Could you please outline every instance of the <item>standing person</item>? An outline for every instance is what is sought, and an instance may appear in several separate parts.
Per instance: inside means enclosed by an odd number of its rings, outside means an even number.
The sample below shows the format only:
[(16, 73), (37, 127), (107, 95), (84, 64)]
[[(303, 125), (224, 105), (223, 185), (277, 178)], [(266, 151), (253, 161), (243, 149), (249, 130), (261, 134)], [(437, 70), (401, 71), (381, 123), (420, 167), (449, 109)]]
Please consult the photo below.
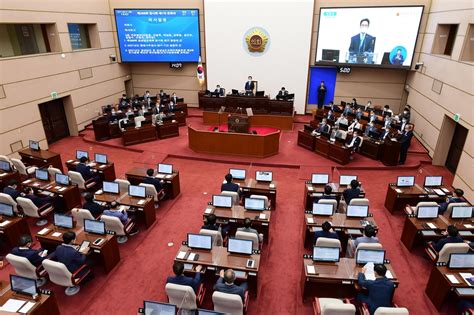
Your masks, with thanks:
[(400, 157), (399, 164), (401, 165), (405, 164), (405, 163), (407, 156), (408, 150), (411, 144), (411, 140), (413, 136), (413, 127), (411, 124), (407, 124), (404, 131), (401, 136), (400, 135), (399, 141), (401, 144)]
[(318, 97), (318, 109), (320, 109), (322, 108), (324, 104), (324, 100), (327, 92), (327, 87), (326, 89), (325, 82), (321, 80), (320, 85), (317, 91)]

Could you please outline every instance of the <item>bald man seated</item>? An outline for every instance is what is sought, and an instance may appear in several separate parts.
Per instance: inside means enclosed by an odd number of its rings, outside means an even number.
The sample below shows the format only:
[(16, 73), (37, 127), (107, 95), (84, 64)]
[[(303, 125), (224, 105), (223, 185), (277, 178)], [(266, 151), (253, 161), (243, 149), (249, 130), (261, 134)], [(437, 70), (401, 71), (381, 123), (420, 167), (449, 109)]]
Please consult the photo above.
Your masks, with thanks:
[(222, 270), (220, 272), (220, 276), (214, 287), (214, 290), (224, 293), (233, 294), (239, 294), (242, 299), (243, 303), (245, 303), (245, 293), (248, 289), (247, 283), (243, 283), (239, 285), (234, 285), (235, 277), (235, 272), (231, 269), (227, 269), (226, 271)]

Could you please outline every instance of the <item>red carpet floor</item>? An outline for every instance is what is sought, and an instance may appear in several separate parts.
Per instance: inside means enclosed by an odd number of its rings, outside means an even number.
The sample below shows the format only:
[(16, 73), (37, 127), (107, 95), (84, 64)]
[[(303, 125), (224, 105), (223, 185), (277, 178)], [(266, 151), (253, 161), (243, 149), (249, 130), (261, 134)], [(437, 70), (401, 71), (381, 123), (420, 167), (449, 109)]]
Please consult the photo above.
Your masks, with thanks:
[[(259, 160), (224, 156), (212, 156), (195, 153), (187, 148), (186, 127), (181, 127), (181, 137), (132, 146), (133, 151), (119, 148), (120, 142), (116, 140), (108, 140), (105, 145), (92, 142), (94, 136), (89, 129), (83, 132), (84, 137), (69, 137), (52, 145), (50, 150), (61, 153), (63, 162), (73, 157), (76, 149), (85, 149), (91, 152), (106, 153), (115, 164), (117, 176), (122, 178), (126, 170), (134, 166), (146, 166), (153, 167), (160, 162), (172, 163), (180, 172), (181, 194), (177, 199), (163, 202), (158, 210), (156, 223), (147, 230), (141, 229), (140, 233), (120, 247), (121, 262), (108, 276), (98, 267), (95, 271), (95, 278), (81, 287), (80, 293), (73, 297), (66, 297), (62, 288), (49, 283), (45, 286), (55, 291), (62, 314), (135, 314), (144, 299), (162, 301), (167, 301), (164, 289), (166, 277), (172, 273), (171, 266), (180, 244), (185, 238), (187, 232), (197, 232), (201, 226), (203, 210), (211, 195), (218, 192), (222, 178), (230, 167), (245, 167), (251, 175), (261, 164), (274, 172), (274, 179), (279, 182), (277, 208), (271, 222), (269, 243), (264, 249), (259, 277), (259, 296), (251, 300), (248, 314), (312, 314), (310, 302), (303, 304), (301, 298), (301, 283), (303, 244), (303, 203), (304, 181), (309, 179), (312, 172), (328, 171), (336, 182), (340, 174), (355, 174), (359, 176), (370, 200), (370, 208), (380, 229), (379, 236), (400, 281), (394, 300), (398, 304), (408, 307), (410, 314), (439, 314), (424, 293), (431, 265), (420, 250), (408, 252), (399, 240), (404, 220), (402, 215), (391, 215), (383, 206), (388, 183), (393, 182), (398, 175), (416, 175), (419, 184), (425, 175), (442, 174), (448, 187), (452, 182), (452, 176), (445, 168), (432, 166), (427, 155), (420, 151), (409, 155), (407, 166), (396, 168), (385, 168), (377, 161), (359, 157), (346, 167), (341, 167), (296, 145), (296, 131), (282, 133), (280, 153), (273, 157)], [(8, 266), (0, 272), (0, 279), (7, 280), (12, 268)], [(191, 117), (188, 122), (199, 125), (200, 117)], [(207, 294), (205, 307), (211, 307), (211, 294)], [(450, 314), (447, 308), (440, 314)], [(30, 226), (33, 232), (38, 231), (36, 227)]]

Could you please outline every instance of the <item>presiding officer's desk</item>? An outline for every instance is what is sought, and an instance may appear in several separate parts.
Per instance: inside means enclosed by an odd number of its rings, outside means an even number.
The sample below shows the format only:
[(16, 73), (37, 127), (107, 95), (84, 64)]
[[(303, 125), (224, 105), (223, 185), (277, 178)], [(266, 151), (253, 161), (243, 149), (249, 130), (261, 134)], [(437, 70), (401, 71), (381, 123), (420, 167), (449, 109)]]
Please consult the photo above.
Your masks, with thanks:
[[(85, 240), (90, 241), (90, 255), (97, 257), (100, 261), (100, 263), (104, 268), (106, 273), (108, 273), (117, 265), (120, 260), (120, 254), (116, 237), (116, 235), (107, 234), (103, 235), (89, 233), (84, 231), (83, 227), (76, 226), (71, 229), (66, 229), (57, 227), (51, 224), (45, 229), (40, 230), (35, 236), (40, 243), (42, 248), (47, 249), (51, 254), (55, 250), (57, 246), (63, 243), (63, 239), (62, 238), (63, 234), (69, 231), (75, 232), (76, 236), (75, 244), (80, 245)], [(104, 239), (101, 244), (95, 245), (92, 243), (98, 238)]]
[[(109, 162), (105, 164), (98, 163), (94, 161), (91, 161), (86, 164), (91, 167), (91, 169), (97, 172), (100, 176), (102, 180), (109, 181), (114, 181), (116, 178), (114, 164), (113, 162)], [(66, 167), (71, 171), (75, 171), (76, 167), (79, 163), (79, 160), (68, 160), (66, 163)]]
[(28, 165), (33, 165), (41, 168), (45, 167), (52, 166), (59, 169), (59, 170), (63, 171), (63, 168), (60, 154), (52, 152), (48, 150), (44, 150), (40, 149), (38, 151), (27, 148), (18, 152), (23, 162)]
[(317, 230), (321, 230), (322, 224), (326, 221), (330, 222), (333, 228), (338, 234), (343, 251), (346, 247), (350, 235), (361, 236), (363, 232), (362, 231), (367, 224), (373, 225), (375, 229), (378, 229), (373, 217), (359, 218), (349, 217), (345, 214), (341, 213), (335, 213), (331, 216), (313, 215), (309, 210), (305, 215), (304, 245), (309, 248), (313, 246), (314, 238), (314, 234)]
[(108, 193), (104, 193), (100, 190), (94, 195), (94, 199), (99, 202), (104, 202), (109, 204), (115, 201), (119, 204), (137, 209), (138, 219), (142, 221), (145, 225), (148, 229), (156, 220), (154, 202), (153, 198), (149, 197), (143, 198), (133, 197), (128, 195), (128, 192), (116, 194)]
[[(172, 174), (167, 174), (157, 173), (155, 168), (153, 176), (157, 179), (164, 181), (164, 187), (167, 198), (173, 199), (177, 197), (180, 193), (180, 184), (179, 171), (174, 170)], [(125, 175), (128, 181), (133, 185), (138, 185), (143, 182), (143, 179), (147, 176), (146, 172), (148, 168), (136, 167), (127, 171)]]
[[(455, 295), (461, 299), (467, 299), (472, 301), (474, 298), (474, 288), (468, 285), (459, 273), (469, 273), (473, 274), (474, 272), (473, 268), (467, 269), (451, 269), (446, 266), (433, 266), (425, 291), (425, 292), (437, 310), (440, 310), (444, 302), (450, 293)], [(455, 277), (458, 283), (453, 283), (448, 279), (448, 275)]]
[[(325, 184), (313, 184), (309, 181), (305, 182), (304, 201), (304, 210), (311, 210), (313, 202), (317, 202), (318, 198), (322, 197), (324, 192)], [(349, 187), (345, 186), (342, 186), (337, 183), (329, 183), (333, 189), (331, 195), (335, 196), (338, 203), (340, 202), (344, 191)], [(364, 189), (360, 186), (360, 191), (359, 198), (365, 198), (365, 193)]]
[[(73, 208), (81, 205), (81, 198), (80, 191), (77, 185), (73, 184), (67, 185), (63, 185), (59, 184), (54, 181), (47, 181), (39, 180), (35, 178), (30, 178), (20, 183), (25, 187), (29, 187), (33, 189), (37, 194), (39, 190), (44, 191), (52, 194), (60, 198), (64, 201), (61, 205), (64, 205), (65, 209), (57, 209), (58, 211), (63, 212), (67, 212)], [(41, 193), (38, 194), (41, 195)]]
[[(356, 290), (355, 285), (357, 282), (358, 273), (361, 272), (364, 265), (357, 265), (355, 259), (349, 258), (340, 258), (340, 261), (336, 263), (319, 262), (315, 262), (311, 259), (304, 259), (303, 262), (302, 283), (303, 303), (307, 298), (315, 296), (320, 297), (341, 298), (345, 298), (356, 295)], [(391, 265), (386, 263), (385, 265), (392, 276), (391, 280), (392, 280), (397, 288), (398, 285), (398, 281)], [(308, 273), (308, 266), (314, 266), (316, 273)]]
[[(0, 306), (3, 306), (8, 300), (12, 299), (24, 301), (25, 303), (29, 302), (35, 305), (25, 314), (34, 315), (58, 315), (60, 314), (56, 298), (53, 292), (47, 293), (39, 293), (36, 299), (23, 294), (19, 294), (11, 290), (10, 284), (2, 280), (0, 283)], [(2, 314), (14, 314), (9, 312), (2, 312)], [(21, 308), (18, 310), (22, 310)]]
[[(186, 264), (199, 265), (206, 267), (206, 272), (211, 273), (210, 280), (214, 283), (218, 280), (220, 269), (228, 269), (230, 268), (236, 271), (236, 279), (239, 281), (243, 281), (248, 283), (249, 293), (253, 293), (256, 297), (257, 293), (258, 283), (258, 274), (260, 266), (260, 254), (253, 253), (252, 255), (241, 255), (228, 253), (227, 248), (222, 246), (213, 246), (212, 250), (202, 250), (192, 249), (185, 245), (182, 245), (177, 254), (175, 261), (180, 261)], [(187, 260), (191, 252), (199, 255), (198, 260)], [(248, 268), (247, 263), (248, 259), (254, 260), (254, 268)], [(178, 256), (181, 252), (186, 253), (183, 259), (179, 259)]]
[(252, 178), (247, 178), (244, 180), (240, 180), (234, 179), (233, 182), (239, 184), (242, 192), (241, 195), (244, 198), (249, 197), (252, 195), (262, 195), (267, 196), (270, 202), (270, 206), (272, 210), (276, 210), (277, 190), (277, 186), (278, 186), (276, 181), (268, 182), (264, 182), (258, 181)]
[(227, 108), (237, 109), (238, 108), (252, 108), (254, 114), (271, 114), (293, 116), (293, 101), (273, 100), (266, 96), (259, 97), (255, 96), (235, 95), (229, 94), (223, 97), (212, 97), (204, 95), (204, 93), (198, 93), (199, 99), (199, 107), (207, 111), (218, 111), (223, 106)]
[[(440, 233), (445, 231), (449, 225), (455, 225), (459, 231), (461, 237), (466, 240), (474, 241), (474, 221), (472, 218), (468, 219), (456, 219), (448, 218), (440, 214), (437, 218), (427, 219), (418, 219), (414, 214), (414, 208), (410, 208), (406, 210), (406, 217), (401, 237), (402, 242), (408, 250), (412, 250), (414, 246), (417, 242), (421, 243), (429, 241), (434, 241), (446, 237), (446, 236)], [(430, 225), (434, 225), (436, 227), (430, 227)]]
[(204, 219), (211, 214), (213, 214), (217, 217), (218, 221), (227, 223), (231, 224), (233, 230), (229, 233), (232, 235), (236, 234), (233, 232), (239, 227), (243, 227), (243, 223), (246, 218), (249, 218), (253, 220), (252, 228), (256, 229), (258, 232), (264, 234), (264, 240), (268, 241), (269, 235), (269, 228), (271, 215), (271, 211), (267, 210), (263, 211), (255, 210), (247, 210), (242, 206), (232, 206), (231, 208), (227, 208), (215, 207), (209, 204), (204, 211)]
[(31, 235), (28, 224), (27, 223), (27, 219), (24, 217), (15, 216), (15, 217), (2, 216), (0, 223), (0, 236), (6, 243), (9, 250), (18, 245), (19, 240), (22, 235)]
[(7, 171), (0, 170), (0, 189), (2, 192), (4, 187), (8, 186), (9, 181), (12, 180), (20, 181), (20, 175), (18, 171), (16, 170), (12, 170), (9, 172), (5, 172)]
[(388, 186), (386, 197), (384, 205), (387, 210), (391, 213), (402, 211), (407, 204), (409, 205), (416, 206), (418, 202), (430, 201), (439, 203), (445, 201), (446, 197), (452, 195), (447, 188), (443, 186), (440, 188), (447, 194), (444, 196), (439, 196), (434, 193), (429, 193), (417, 184), (411, 187), (397, 187), (395, 183), (389, 183)]

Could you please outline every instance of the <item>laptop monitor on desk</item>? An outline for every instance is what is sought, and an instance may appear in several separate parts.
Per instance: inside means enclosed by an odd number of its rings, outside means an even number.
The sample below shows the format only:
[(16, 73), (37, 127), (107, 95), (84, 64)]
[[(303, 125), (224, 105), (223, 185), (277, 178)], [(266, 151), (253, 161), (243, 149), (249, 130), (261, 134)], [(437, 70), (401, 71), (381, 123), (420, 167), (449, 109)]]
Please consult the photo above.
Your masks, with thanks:
[(215, 207), (226, 208), (231, 208), (232, 206), (232, 196), (222, 195), (213, 195), (212, 201), (212, 205)]
[(334, 206), (333, 204), (317, 203), (313, 203), (312, 212), (313, 215), (328, 216), (332, 216), (334, 212)]
[(104, 235), (106, 234), (105, 222), (97, 220), (84, 219), (84, 231), (90, 233)]
[(68, 229), (72, 229), (73, 227), (73, 217), (71, 216), (64, 215), (55, 213), (54, 216), (54, 225), (58, 227)]
[(473, 206), (455, 206), (452, 208), (451, 217), (453, 219), (467, 219), (472, 218), (473, 212)]
[(253, 241), (249, 240), (240, 239), (234, 238), (229, 238), (228, 241), (228, 248), (227, 248), (229, 253), (239, 254), (250, 255), (253, 253)]
[(70, 180), (69, 176), (62, 174), (55, 173), (55, 181), (57, 184), (64, 185), (69, 185), (70, 181)]
[(245, 198), (244, 203), (244, 208), (247, 210), (256, 210), (261, 211), (265, 210), (265, 201), (264, 199), (256, 198)]
[(165, 174), (173, 174), (173, 165), (171, 164), (164, 164), (160, 163), (159, 165), (158, 163), (158, 173)]
[(367, 205), (348, 205), (346, 215), (348, 218), (351, 217), (363, 218), (368, 217), (369, 213), (369, 206)]
[(212, 236), (208, 235), (189, 233), (188, 232), (187, 239), (187, 246), (194, 249), (197, 249), (212, 250)]
[(11, 290), (16, 293), (31, 296), (37, 296), (38, 294), (37, 281), (34, 279), (24, 277), (16, 275), (10, 275), (10, 282)]
[(339, 185), (341, 186), (345, 186), (350, 185), (351, 181), (353, 180), (357, 180), (358, 178), (358, 176), (356, 175), (342, 175), (340, 176)]
[(14, 210), (12, 205), (4, 203), (0, 203), (0, 215), (11, 217), (15, 216), (14, 215)]
[(35, 172), (35, 178), (40, 180), (47, 181), (48, 181), (49, 177), (48, 171), (44, 169), (36, 169)]
[(272, 182), (272, 172), (270, 171), (256, 171), (256, 174), (255, 174), (257, 182)]
[(128, 190), (129, 195), (133, 197), (144, 198), (146, 197), (146, 188), (142, 186), (130, 185), (129, 186), (129, 192)]
[(329, 174), (318, 174), (314, 173), (316, 174), (312, 174), (312, 178), (311, 183), (315, 185), (323, 185), (328, 184), (329, 180)]
[(416, 215), (418, 219), (433, 219), (438, 217), (439, 206), (419, 206), (417, 209), (417, 215)]
[(104, 193), (108, 193), (117, 194), (119, 193), (119, 184), (115, 182), (103, 181), (103, 187), (102, 189)]
[(94, 158), (95, 162), (102, 164), (106, 164), (108, 163), (107, 159), (107, 155), (103, 154), (95, 153)]
[(425, 179), (424, 183), (424, 187), (437, 187), (442, 186), (443, 178), (442, 176), (426, 176)]
[(398, 176), (397, 179), (397, 187), (413, 187), (415, 183), (415, 177), (413, 176)]
[(10, 163), (6, 161), (0, 161), (0, 169), (6, 172), (10, 172), (12, 171)]
[(79, 160), (80, 160), (80, 158), (84, 156), (85, 157), (88, 159), (89, 159), (89, 156), (87, 151), (77, 150), (76, 151), (76, 159)]
[(338, 247), (315, 246), (314, 246), (313, 249), (313, 261), (318, 262), (339, 262), (340, 258), (340, 248)]
[(229, 169), (229, 173), (232, 175), (233, 179), (240, 180), (245, 180), (246, 176), (246, 170), (244, 169), (231, 169), (233, 168)]
[(31, 140), (29, 140), (29, 148), (35, 151), (39, 151), (40, 149), (39, 142)]
[(177, 306), (173, 304), (165, 303), (150, 301), (144, 301), (144, 315), (152, 315), (157, 314), (162, 315), (160, 314), (169, 315), (175, 315), (177, 311)]
[(452, 269), (470, 269), (474, 268), (474, 254), (472, 253), (451, 253), (450, 256), (449, 260), (448, 267)]
[(357, 249), (356, 262), (358, 264), (365, 264), (371, 262), (375, 264), (384, 264), (385, 260), (385, 250), (381, 249), (359, 249), (358, 251)]

